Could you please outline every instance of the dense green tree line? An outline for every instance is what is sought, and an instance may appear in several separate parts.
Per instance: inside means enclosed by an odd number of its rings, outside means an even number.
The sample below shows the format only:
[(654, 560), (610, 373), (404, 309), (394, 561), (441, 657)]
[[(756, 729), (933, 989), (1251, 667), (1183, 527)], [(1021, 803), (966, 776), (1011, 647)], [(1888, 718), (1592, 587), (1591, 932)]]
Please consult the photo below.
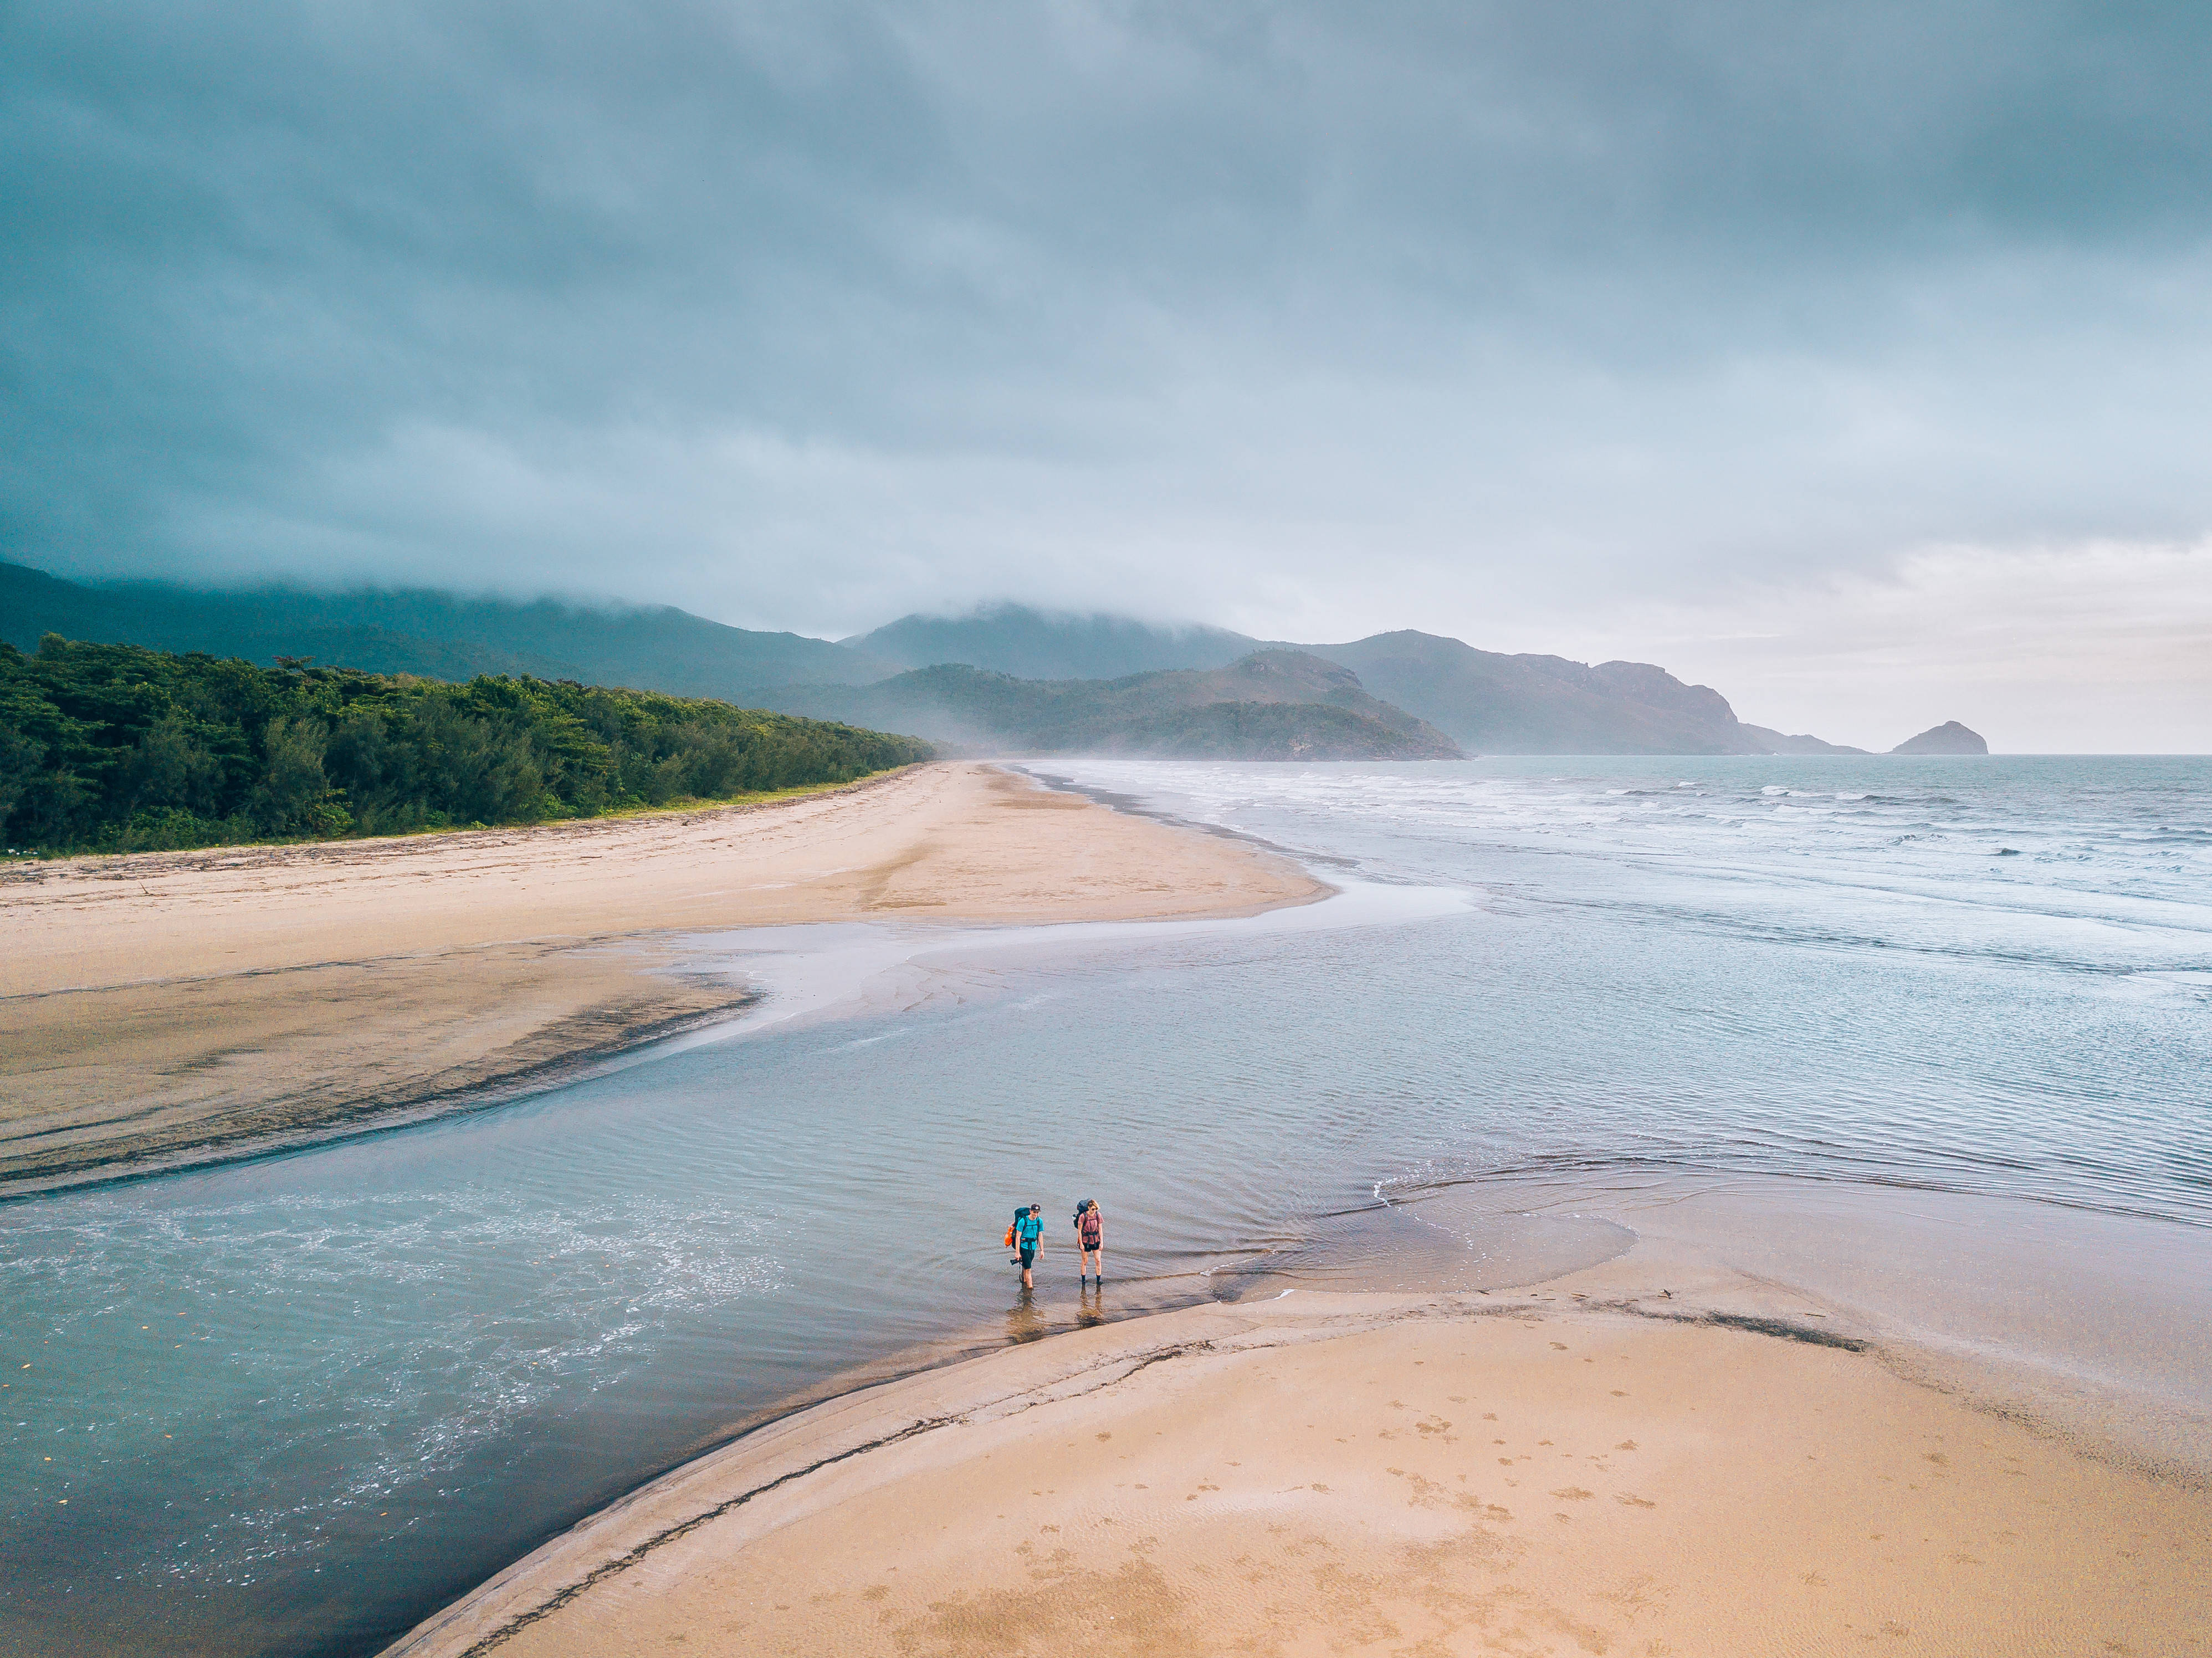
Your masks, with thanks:
[(0, 643), (0, 837), (9, 847), (48, 853), (161, 849), (261, 840), (377, 835), (463, 825), (530, 823), (849, 780), (928, 756), (928, 747), (915, 739), (703, 700), (517, 677), (483, 676), (465, 684), (314, 667), (289, 658), (265, 670), (242, 660), (47, 638), (34, 656)]

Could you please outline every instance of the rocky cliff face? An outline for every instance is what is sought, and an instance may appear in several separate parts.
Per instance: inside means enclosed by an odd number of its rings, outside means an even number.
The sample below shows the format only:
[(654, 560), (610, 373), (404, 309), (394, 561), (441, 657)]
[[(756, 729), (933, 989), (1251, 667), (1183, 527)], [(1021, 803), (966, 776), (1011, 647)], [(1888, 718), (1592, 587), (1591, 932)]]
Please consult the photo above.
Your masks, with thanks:
[(1986, 741), (1979, 735), (1954, 720), (1931, 728), (1896, 746), (1890, 752), (1894, 755), (1942, 756), (1985, 756), (1990, 752)]

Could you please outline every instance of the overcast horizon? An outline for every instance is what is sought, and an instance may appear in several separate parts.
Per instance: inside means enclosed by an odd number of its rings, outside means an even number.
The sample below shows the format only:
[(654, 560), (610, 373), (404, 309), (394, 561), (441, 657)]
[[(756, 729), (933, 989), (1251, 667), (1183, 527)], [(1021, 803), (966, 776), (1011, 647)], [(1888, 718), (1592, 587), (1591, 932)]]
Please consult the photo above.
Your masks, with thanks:
[(1957, 718), (2007, 751), (2212, 751), (2212, 471), (2203, 458), (2212, 331), (2212, 127), (2202, 93), (2212, 11), (2179, 5), (1692, 3), (1583, 11), (1528, 4), (642, 5), (615, 15), (555, 0), (524, 14), (481, 6), (28, 4), (10, 9), (0, 81), (9, 249), (1, 275), (0, 556), (74, 578), (419, 586), (673, 604), (729, 623), (842, 638), (915, 610), (953, 614), (997, 599), (1318, 642), (1412, 625), (1494, 650), (1647, 660), (1722, 690), (1747, 720), (1875, 748)]

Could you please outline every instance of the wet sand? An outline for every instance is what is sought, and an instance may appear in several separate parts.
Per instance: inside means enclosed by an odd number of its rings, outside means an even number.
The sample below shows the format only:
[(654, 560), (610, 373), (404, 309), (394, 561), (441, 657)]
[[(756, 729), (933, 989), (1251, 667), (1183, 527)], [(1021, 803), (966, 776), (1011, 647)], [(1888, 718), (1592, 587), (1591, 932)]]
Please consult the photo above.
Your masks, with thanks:
[(2212, 1576), (2212, 1496), (2201, 1483), (2161, 1477), (2105, 1447), (1911, 1379), (1911, 1363), (1802, 1295), (1740, 1273), (1662, 1286), (1632, 1255), (1522, 1293), (1294, 1292), (1103, 1325), (861, 1390), (789, 1417), (679, 1469), (577, 1527), (388, 1649), (392, 1658), (555, 1658), (617, 1654), (1629, 1654), (1695, 1658), (1828, 1652), (2175, 1655), (2208, 1652), (2202, 1600)]
[(1127, 816), (980, 763), (933, 763), (798, 799), (620, 819), (392, 839), (60, 860), (0, 871), (0, 1187), (28, 1190), (217, 1158), (508, 1097), (652, 1040), (731, 1017), (751, 997), (746, 986), (693, 970), (675, 942), (684, 932), (777, 924), (887, 918), (996, 923), (1241, 914), (1322, 896), (1327, 890), (1289, 862), (1245, 845)]

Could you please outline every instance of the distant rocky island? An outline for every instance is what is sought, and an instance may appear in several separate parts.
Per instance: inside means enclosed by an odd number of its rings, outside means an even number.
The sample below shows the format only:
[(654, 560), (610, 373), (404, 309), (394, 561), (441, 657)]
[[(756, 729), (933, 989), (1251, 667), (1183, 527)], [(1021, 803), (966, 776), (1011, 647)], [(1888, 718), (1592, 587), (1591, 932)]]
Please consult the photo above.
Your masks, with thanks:
[(1987, 756), (1990, 751), (1984, 738), (1954, 720), (1923, 732), (1893, 748), (1889, 753), (1900, 756)]
[[(459, 596), (431, 589), (320, 592), (283, 586), (211, 591), (148, 581), (80, 584), (0, 562), (0, 639), (30, 652), (44, 634), (273, 663), (282, 657), (368, 671), (450, 679), (501, 673), (699, 697), (888, 729), (979, 751), (1117, 753), (1258, 759), (1434, 759), (1468, 754), (1861, 755), (1864, 750), (1742, 721), (1717, 689), (1685, 683), (1656, 665), (1486, 652), (1455, 639), (1407, 629), (1334, 645), (1263, 641), (1217, 627), (1166, 627), (1126, 616), (1062, 615), (1003, 604), (952, 616), (913, 615), (842, 641), (727, 627), (671, 607), (599, 607)], [(1898, 754), (1986, 753), (1981, 738), (1951, 721), (1899, 746)]]

